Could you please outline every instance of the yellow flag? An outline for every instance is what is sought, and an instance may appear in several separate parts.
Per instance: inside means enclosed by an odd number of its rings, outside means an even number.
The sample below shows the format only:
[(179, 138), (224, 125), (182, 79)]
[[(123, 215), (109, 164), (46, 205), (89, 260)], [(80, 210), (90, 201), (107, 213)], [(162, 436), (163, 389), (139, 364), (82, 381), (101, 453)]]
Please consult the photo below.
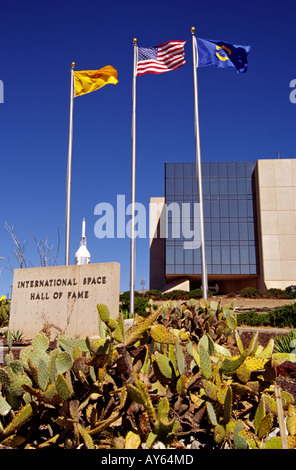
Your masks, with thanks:
[(117, 70), (109, 65), (97, 70), (74, 71), (75, 91), (75, 97), (94, 91), (108, 84), (118, 84), (117, 75)]

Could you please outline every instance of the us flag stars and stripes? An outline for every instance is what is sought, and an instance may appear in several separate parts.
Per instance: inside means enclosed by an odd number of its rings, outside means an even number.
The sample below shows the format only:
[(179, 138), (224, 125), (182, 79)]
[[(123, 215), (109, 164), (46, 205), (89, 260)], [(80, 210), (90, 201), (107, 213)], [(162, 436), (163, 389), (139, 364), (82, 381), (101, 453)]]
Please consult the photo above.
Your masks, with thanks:
[(169, 41), (158, 46), (145, 48), (141, 47), (138, 48), (138, 55), (136, 75), (139, 76), (148, 73), (153, 73), (157, 74), (177, 69), (186, 63), (184, 47), (186, 41)]

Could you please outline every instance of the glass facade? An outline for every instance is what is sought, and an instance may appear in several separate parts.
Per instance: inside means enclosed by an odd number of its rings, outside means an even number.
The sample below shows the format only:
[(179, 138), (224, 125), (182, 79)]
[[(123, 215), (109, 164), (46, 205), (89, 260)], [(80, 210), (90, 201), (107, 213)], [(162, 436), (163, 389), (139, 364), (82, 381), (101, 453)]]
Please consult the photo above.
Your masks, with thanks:
[[(207, 270), (208, 275), (242, 275), (258, 273), (256, 246), (255, 198), (253, 189), (252, 176), (257, 162), (221, 162), (217, 163), (202, 163), (205, 242)], [(167, 275), (187, 275), (202, 274), (200, 243), (196, 234), (199, 229), (199, 202), (195, 163), (166, 163), (165, 168), (165, 197), (167, 212), (167, 229), (165, 263), (165, 270)]]

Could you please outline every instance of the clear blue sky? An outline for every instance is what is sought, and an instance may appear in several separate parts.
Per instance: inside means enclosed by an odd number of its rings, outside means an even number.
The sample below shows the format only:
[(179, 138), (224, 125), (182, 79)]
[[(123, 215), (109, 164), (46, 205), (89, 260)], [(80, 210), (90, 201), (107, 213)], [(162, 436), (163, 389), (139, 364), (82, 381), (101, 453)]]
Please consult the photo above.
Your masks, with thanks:
[[(289, 101), (290, 81), (296, 77), (296, 5), (294, 0), (249, 0), (175, 1), (152, 0), (148, 2), (114, 0), (110, 2), (86, 1), (61, 1), (10, 0), (1, 4), (0, 57), (0, 78), (4, 85), (4, 103), (0, 104), (1, 199), (0, 208), (0, 255), (6, 259), (0, 262), (0, 295), (10, 292), (13, 277), (8, 265), (18, 268), (12, 239), (4, 227), (6, 221), (13, 225), (20, 242), (26, 241), (25, 256), (27, 261), (38, 267), (39, 258), (32, 234), (38, 239), (48, 240), (54, 255), (57, 245), (57, 230), (61, 226), (61, 245), (58, 264), (64, 264), (65, 217), (70, 85), (70, 64), (76, 61), (76, 70), (97, 69), (110, 64), (118, 70), (119, 83), (74, 99), (74, 117), (70, 259), (74, 264), (74, 255), (79, 245), (82, 217), (86, 219), (87, 240), (92, 262), (119, 262), (121, 266), (121, 290), (129, 290), (130, 239), (97, 239), (93, 228), (98, 218), (94, 213), (95, 206), (102, 201), (116, 206), (116, 195), (126, 195), (126, 204), (130, 204), (131, 184), (131, 141), (133, 38), (137, 37), (139, 46), (154, 46), (170, 40), (187, 40), (185, 47), (187, 64), (175, 71), (159, 75), (147, 74), (137, 79), (137, 161), (136, 200), (146, 206), (148, 227), (148, 205), (150, 196), (164, 196), (164, 162), (195, 162), (195, 152), (191, 26), (196, 26), (196, 36), (206, 39), (219, 39), (235, 44), (251, 45), (248, 72), (240, 75), (233, 69), (202, 68), (198, 70), (201, 148), (203, 161), (246, 161), (261, 158), (276, 158), (276, 150), (284, 158), (296, 158), (296, 105)], [(137, 240), (136, 267), (136, 289), (140, 288), (141, 278), (146, 280), (145, 288), (149, 287), (149, 237)]]

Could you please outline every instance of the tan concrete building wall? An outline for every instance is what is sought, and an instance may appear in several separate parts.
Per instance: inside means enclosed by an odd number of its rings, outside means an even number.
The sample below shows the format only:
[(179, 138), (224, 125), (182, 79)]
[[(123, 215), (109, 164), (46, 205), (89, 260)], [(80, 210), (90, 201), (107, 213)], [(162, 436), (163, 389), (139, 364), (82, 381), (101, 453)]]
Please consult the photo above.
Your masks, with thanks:
[(266, 289), (274, 287), (279, 288), (284, 288), (292, 284), (296, 284), (296, 159), (275, 159), (271, 160), (258, 160), (257, 169), (257, 193), (260, 267), (260, 276), (259, 289)]

